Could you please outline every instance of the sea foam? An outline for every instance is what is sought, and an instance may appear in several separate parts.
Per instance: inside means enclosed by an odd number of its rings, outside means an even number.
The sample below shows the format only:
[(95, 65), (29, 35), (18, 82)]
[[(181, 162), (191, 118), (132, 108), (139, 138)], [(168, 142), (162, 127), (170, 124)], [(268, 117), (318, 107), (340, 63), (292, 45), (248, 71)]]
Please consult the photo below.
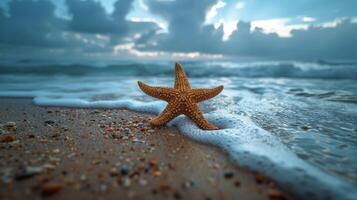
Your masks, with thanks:
[[(234, 115), (222, 110), (217, 110), (204, 115), (210, 121), (218, 126), (221, 130), (211, 131), (205, 131), (200, 129), (186, 117), (181, 116), (169, 123), (169, 126), (176, 126), (183, 134), (192, 139), (204, 143), (214, 145), (226, 151), (235, 162), (240, 166), (247, 167), (253, 170), (258, 171), (272, 178), (279, 183), (280, 186), (300, 198), (305, 199), (355, 199), (357, 193), (354, 187), (347, 182), (343, 181), (337, 177), (326, 173), (303, 160), (298, 157), (275, 136), (256, 125), (248, 116), (242, 115)], [(107, 101), (90, 101), (79, 99), (58, 99), (42, 97), (36, 97), (32, 100), (36, 105), (45, 106), (58, 106), (82, 108), (123, 108), (135, 111), (151, 113), (157, 115), (162, 111), (166, 104), (165, 102), (156, 101), (150, 102), (142, 102), (131, 99)]]

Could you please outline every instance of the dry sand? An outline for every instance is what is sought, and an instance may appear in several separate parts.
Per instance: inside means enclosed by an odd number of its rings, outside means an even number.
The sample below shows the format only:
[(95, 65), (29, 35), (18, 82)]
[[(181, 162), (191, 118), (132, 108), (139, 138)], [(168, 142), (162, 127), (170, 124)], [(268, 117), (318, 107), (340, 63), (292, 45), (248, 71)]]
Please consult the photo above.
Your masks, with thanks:
[(192, 141), (180, 134), (177, 129), (168, 127), (153, 128), (148, 125), (148, 120), (152, 115), (117, 109), (80, 109), (34, 106), (30, 99), (10, 99), (2, 98), (0, 102), (0, 199), (77, 199), (81, 198), (90, 199), (285, 199), (292, 199), (285, 193), (280, 191), (276, 184), (264, 177), (248, 170), (238, 167), (219, 149)]

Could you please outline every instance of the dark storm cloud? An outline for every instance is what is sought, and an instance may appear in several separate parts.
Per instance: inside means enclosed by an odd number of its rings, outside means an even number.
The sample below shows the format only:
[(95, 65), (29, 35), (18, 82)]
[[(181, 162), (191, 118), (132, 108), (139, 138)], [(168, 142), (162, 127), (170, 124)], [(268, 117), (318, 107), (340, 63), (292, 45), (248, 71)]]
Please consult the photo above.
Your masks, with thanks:
[(104, 8), (99, 2), (95, 2), (91, 0), (82, 1), (76, 0), (66, 0), (69, 11), (72, 16), (72, 20), (69, 21), (69, 30), (76, 32), (94, 34), (106, 34), (111, 36), (111, 43), (115, 44), (119, 43), (124, 36), (131, 35), (135, 33), (139, 33), (149, 31), (154, 29), (158, 29), (158, 27), (155, 23), (145, 22), (133, 22), (129, 21), (125, 18), (130, 11), (132, 7), (133, 0), (120, 0), (115, 2), (114, 6), (114, 10), (112, 14), (108, 14)]
[(84, 1), (74, 0), (66, 0), (69, 11), (72, 15), (72, 19), (69, 23), (69, 29), (76, 32), (88, 33), (109, 34), (114, 34), (118, 36), (124, 36), (128, 31), (128, 23), (125, 19), (125, 17), (128, 13), (130, 11), (133, 0), (125, 0), (117, 1), (114, 6), (114, 11), (112, 15), (109, 15), (104, 8), (99, 2), (95, 2), (91, 0)]
[(216, 0), (202, 0), (198, 1), (186, 0), (179, 0), (175, 1), (146, 1), (150, 11), (162, 17), (168, 21), (169, 25), (169, 35), (161, 34), (160, 36), (159, 45), (155, 48), (165, 51), (180, 51), (185, 52), (205, 50), (214, 52), (218, 50), (214, 45), (220, 43), (223, 35), (223, 30), (221, 29), (215, 30), (213, 25), (203, 25), (207, 11), (218, 1)]
[[(137, 33), (143, 33), (158, 29), (158, 27), (155, 23), (147, 22), (135, 22), (127, 21), (125, 18), (131, 8), (132, 0), (123, 0), (117, 1), (114, 5), (114, 10), (112, 14), (108, 14), (101, 4), (90, 0), (67, 0), (66, 3), (69, 13), (72, 17), (70, 19), (60, 18), (55, 15), (55, 7), (51, 1), (47, 0), (13, 0), (8, 3), (8, 8), (7, 12), (0, 6), (0, 44), (1, 46), (0, 53), (15, 53), (6, 49), (18, 49), (18, 52), (24, 52), (18, 48), (27, 49), (32, 46), (36, 52), (38, 48), (59, 49), (66, 49), (73, 52), (92, 52), (107, 52), (112, 51), (112, 46), (120, 42), (125, 37), (130, 37)], [(98, 38), (96, 34), (100, 34), (109, 39)]]
[(11, 45), (47, 46), (49, 47), (58, 46), (63, 46), (58, 38), (58, 31), (64, 28), (65, 24), (64, 21), (59, 19), (55, 17), (54, 12), (55, 7), (50, 2), (46, 1), (31, 1), (15, 0), (9, 3), (9, 16), (6, 16), (4, 10), (0, 7), (0, 25), (1, 29), (0, 34), (0, 43)]

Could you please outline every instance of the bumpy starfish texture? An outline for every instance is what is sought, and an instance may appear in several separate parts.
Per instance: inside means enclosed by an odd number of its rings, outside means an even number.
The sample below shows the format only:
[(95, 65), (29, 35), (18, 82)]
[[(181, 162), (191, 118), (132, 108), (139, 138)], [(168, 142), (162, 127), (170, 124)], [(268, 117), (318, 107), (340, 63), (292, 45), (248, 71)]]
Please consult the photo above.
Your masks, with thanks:
[(223, 90), (223, 86), (219, 86), (211, 89), (207, 89), (199, 88), (192, 89), (190, 85), (186, 75), (182, 67), (179, 63), (176, 63), (175, 68), (175, 83), (174, 88), (162, 87), (155, 87), (149, 86), (139, 81), (138, 80), (138, 84), (141, 90), (150, 96), (163, 100), (168, 102), (168, 104), (161, 114), (157, 117), (151, 120), (150, 123), (155, 126), (159, 126), (165, 124), (179, 115), (183, 114), (190, 118), (194, 122), (202, 129), (209, 130), (217, 130), (218, 128), (214, 125), (209, 123), (204, 117), (199, 107), (198, 103), (202, 101), (207, 100), (216, 96)]

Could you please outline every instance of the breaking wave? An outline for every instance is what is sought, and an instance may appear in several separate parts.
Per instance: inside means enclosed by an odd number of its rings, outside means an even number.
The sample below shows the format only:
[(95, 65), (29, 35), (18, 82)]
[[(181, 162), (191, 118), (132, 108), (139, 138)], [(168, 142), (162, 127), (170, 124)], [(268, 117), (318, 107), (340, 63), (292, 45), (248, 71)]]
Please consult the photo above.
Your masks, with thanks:
[[(331, 63), (319, 61), (320, 62), (271, 62), (247, 62), (243, 63), (227, 62), (184, 62), (185, 69), (190, 77), (262, 77), (299, 78), (322, 79), (357, 79), (357, 63)], [(80, 76), (93, 74), (100, 75), (110, 74), (118, 76), (160, 76), (158, 77), (172, 76), (172, 69), (173, 63), (166, 62), (156, 63), (128, 63), (104, 66), (81, 65), (77, 64), (69, 65), (46, 65), (8, 66), (0, 66), (0, 74), (27, 74), (48, 76), (62, 74), (72, 76)]]

